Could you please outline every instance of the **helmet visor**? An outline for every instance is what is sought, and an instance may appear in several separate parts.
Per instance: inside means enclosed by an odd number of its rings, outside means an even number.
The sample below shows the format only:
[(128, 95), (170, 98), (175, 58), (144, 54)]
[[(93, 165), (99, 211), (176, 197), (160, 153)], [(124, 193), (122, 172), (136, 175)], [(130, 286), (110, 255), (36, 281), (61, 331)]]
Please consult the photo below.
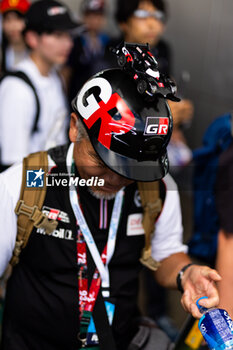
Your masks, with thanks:
[(166, 151), (158, 159), (154, 161), (150, 160), (145, 160), (139, 161), (135, 159), (127, 157), (112, 151), (108, 149), (96, 140), (92, 140), (93, 147), (101, 159), (106, 165), (110, 169), (120, 175), (132, 180), (139, 181), (143, 181), (148, 182), (158, 180), (164, 177), (167, 173), (169, 168), (169, 164)]

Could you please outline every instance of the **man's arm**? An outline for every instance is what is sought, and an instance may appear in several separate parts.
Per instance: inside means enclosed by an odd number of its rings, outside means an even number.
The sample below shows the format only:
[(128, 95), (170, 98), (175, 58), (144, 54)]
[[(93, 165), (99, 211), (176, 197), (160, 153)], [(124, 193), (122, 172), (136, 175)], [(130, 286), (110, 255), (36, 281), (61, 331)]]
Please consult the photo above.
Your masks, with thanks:
[(2, 175), (0, 175), (0, 196), (1, 200), (0, 209), (0, 276), (2, 276), (11, 258), (14, 247), (14, 243), (16, 234), (16, 220), (13, 206), (13, 202), (12, 198), (9, 194), (6, 187), (4, 182), (2, 179)]
[[(181, 211), (178, 191), (175, 183), (169, 175), (164, 178), (167, 188), (165, 200), (162, 212), (155, 226), (155, 234), (152, 240), (152, 255), (155, 260), (159, 261), (161, 265), (155, 273), (155, 277), (162, 286), (170, 288), (177, 288), (176, 278), (179, 272), (185, 266), (191, 263), (190, 257), (186, 254), (187, 250), (186, 246), (182, 244), (182, 224)], [(181, 279), (181, 285), (184, 291), (181, 302), (185, 310), (191, 313), (195, 317), (201, 317), (196, 304), (196, 300), (202, 296), (208, 296), (208, 299), (201, 300), (200, 305), (208, 307), (213, 307), (217, 305), (219, 301), (218, 294), (215, 283), (221, 279), (218, 273), (206, 266), (190, 265), (184, 272)]]
[[(221, 280), (220, 275), (214, 270), (206, 266), (192, 265), (185, 270), (181, 279), (181, 285), (184, 291), (182, 295), (181, 302), (182, 305), (186, 311), (191, 313), (195, 317), (200, 319), (201, 315), (195, 303), (196, 303), (197, 299), (203, 296), (207, 296), (208, 298), (201, 301), (200, 304), (206, 307), (213, 307), (218, 305), (219, 299), (217, 289), (215, 283)], [(161, 265), (155, 273), (155, 278), (162, 286), (170, 288), (176, 288), (177, 286), (176, 280), (179, 272), (182, 268), (191, 262), (190, 258), (184, 253), (176, 253), (161, 261)]]

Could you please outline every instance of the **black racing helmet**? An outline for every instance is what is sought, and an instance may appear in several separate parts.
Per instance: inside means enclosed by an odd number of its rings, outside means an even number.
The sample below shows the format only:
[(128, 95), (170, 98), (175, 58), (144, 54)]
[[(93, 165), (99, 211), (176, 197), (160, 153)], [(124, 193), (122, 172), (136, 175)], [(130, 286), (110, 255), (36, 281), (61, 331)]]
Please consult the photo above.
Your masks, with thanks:
[(138, 92), (137, 87), (134, 82), (125, 71), (116, 68), (105, 70), (91, 77), (84, 85), (72, 102), (73, 109), (83, 123), (86, 129), (93, 146), (96, 152), (104, 163), (113, 171), (127, 178), (139, 181), (154, 181), (162, 178), (167, 174), (169, 165), (166, 148), (171, 136), (173, 123), (170, 109), (164, 97), (160, 95), (155, 95), (152, 99), (147, 98)]

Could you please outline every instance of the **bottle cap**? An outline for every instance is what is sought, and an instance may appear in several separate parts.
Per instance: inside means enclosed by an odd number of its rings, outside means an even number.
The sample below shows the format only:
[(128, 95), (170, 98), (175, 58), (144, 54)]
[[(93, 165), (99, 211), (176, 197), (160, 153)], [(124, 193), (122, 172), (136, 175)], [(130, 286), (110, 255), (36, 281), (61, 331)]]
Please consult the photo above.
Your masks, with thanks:
[(203, 299), (207, 299), (209, 297), (205, 296), (200, 298), (196, 301), (196, 304), (201, 314), (202, 313), (203, 313), (207, 311), (209, 309), (201, 305), (199, 305), (199, 301)]

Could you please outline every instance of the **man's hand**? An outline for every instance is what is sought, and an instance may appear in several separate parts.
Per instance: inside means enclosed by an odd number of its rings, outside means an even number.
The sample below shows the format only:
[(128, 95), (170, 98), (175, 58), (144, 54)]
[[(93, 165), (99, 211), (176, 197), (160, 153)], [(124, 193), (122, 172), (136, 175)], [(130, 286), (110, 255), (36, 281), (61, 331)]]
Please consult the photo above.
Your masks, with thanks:
[(182, 295), (181, 302), (183, 306), (186, 311), (191, 313), (195, 318), (200, 318), (201, 314), (196, 305), (196, 300), (203, 296), (207, 296), (209, 299), (202, 299), (199, 304), (207, 308), (214, 307), (219, 304), (219, 298), (217, 290), (215, 283), (221, 280), (221, 276), (214, 270), (206, 266), (192, 265), (184, 272), (182, 279), (182, 286), (184, 290), (184, 294)]
[[(215, 283), (221, 280), (221, 278), (217, 271), (206, 266), (196, 265), (195, 264), (189, 266), (183, 273), (181, 280), (181, 285), (184, 291), (181, 300), (182, 305), (186, 311), (192, 314), (196, 318), (200, 318), (201, 314), (196, 305), (196, 301), (201, 297), (206, 296), (209, 298), (201, 300), (199, 304), (208, 308), (217, 306), (219, 302), (219, 295)], [(177, 288), (177, 274), (187, 265), (191, 263), (191, 261), (188, 255), (184, 253), (176, 253), (171, 255), (162, 261), (157, 271), (153, 272), (158, 283), (167, 288)]]

